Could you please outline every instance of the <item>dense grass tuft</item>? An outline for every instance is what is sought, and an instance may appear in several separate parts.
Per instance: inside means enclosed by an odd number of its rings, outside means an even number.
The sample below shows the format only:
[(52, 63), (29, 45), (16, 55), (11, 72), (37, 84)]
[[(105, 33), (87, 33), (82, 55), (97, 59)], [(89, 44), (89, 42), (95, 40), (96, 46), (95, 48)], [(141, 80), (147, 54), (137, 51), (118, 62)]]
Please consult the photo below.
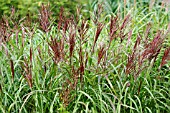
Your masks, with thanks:
[[(138, 6), (143, 3), (134, 2), (134, 6), (128, 6), (129, 3), (125, 0), (125, 4), (118, 4), (123, 6), (124, 10), (122, 11), (122, 6), (118, 7), (117, 11), (113, 14), (108, 14), (104, 12), (104, 6), (97, 4), (97, 8), (92, 15), (90, 19), (86, 19), (80, 15), (80, 9), (77, 10), (77, 15), (66, 18), (64, 15), (64, 9), (61, 7), (59, 17), (56, 24), (50, 15), (49, 6), (42, 5), (40, 10), (39, 21), (34, 23), (28, 24), (32, 21), (28, 18), (20, 20), (14, 19), (10, 17), (5, 17), (1, 20), (0, 29), (0, 102), (0, 112), (4, 113), (7, 112), (27, 113), (38, 112), (42, 113), (51, 112), (67, 113), (70, 112), (76, 113), (83, 112), (100, 112), (129, 113), (144, 112), (163, 113), (170, 112), (170, 52), (169, 34), (170, 30), (169, 17), (168, 13), (160, 8), (159, 4), (151, 3), (146, 8), (144, 2), (142, 8)], [(15, 15), (13, 10), (13, 15)]]

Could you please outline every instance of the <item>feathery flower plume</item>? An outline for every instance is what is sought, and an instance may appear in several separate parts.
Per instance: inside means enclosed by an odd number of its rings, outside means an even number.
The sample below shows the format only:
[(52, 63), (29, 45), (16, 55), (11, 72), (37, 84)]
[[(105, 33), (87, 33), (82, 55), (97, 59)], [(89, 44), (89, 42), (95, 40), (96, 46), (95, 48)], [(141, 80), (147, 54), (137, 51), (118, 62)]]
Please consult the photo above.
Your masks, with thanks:
[(100, 23), (97, 24), (97, 29), (95, 37), (94, 42), (92, 49), (92, 54), (94, 52), (94, 48), (98, 39), (99, 36), (104, 26), (104, 24)]
[(49, 23), (50, 12), (48, 8), (49, 8), (49, 3), (46, 7), (44, 4), (42, 4), (40, 12), (40, 17), (39, 18), (40, 22), (40, 26), (43, 31), (48, 32), (49, 31), (50, 21)]
[(167, 63), (168, 60), (170, 60), (170, 47), (168, 48), (164, 51), (164, 54), (162, 58), (161, 65), (160, 63), (160, 68)]

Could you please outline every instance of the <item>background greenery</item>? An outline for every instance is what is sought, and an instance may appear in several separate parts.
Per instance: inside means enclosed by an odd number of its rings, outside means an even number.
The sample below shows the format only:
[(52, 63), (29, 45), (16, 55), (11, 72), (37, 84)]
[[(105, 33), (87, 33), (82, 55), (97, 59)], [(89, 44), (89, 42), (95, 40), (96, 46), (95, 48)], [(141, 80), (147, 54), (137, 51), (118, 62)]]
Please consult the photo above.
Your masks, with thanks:
[(66, 12), (69, 12), (73, 14), (77, 11), (76, 10), (77, 4), (84, 3), (80, 0), (0, 0), (0, 14), (1, 16), (4, 15), (4, 14), (9, 16), (11, 14), (11, 10), (12, 6), (17, 9), (18, 14), (22, 17), (27, 16), (25, 15), (30, 14), (34, 16), (32, 17), (37, 17), (38, 12), (39, 14), (38, 10), (43, 2), (45, 4), (50, 4), (50, 7), (54, 15), (58, 15), (60, 10), (60, 7), (64, 7)]
[[(66, 14), (64, 15), (70, 16), (68, 15), (73, 14), (75, 15), (77, 11), (76, 10), (77, 7), (81, 7), (83, 13), (81, 14), (87, 18), (89, 18), (91, 14), (89, 13), (92, 11), (96, 11), (97, 9), (97, 4), (101, 4), (104, 6), (103, 9), (105, 13), (105, 14), (109, 14), (120, 11), (120, 12), (128, 10), (133, 6), (138, 7), (143, 6), (140, 8), (144, 8), (149, 7), (150, 2), (153, 1), (154, 1), (155, 5), (156, 5), (160, 8), (162, 0), (121, 0), (0, 0), (0, 18), (4, 15), (10, 16), (11, 12), (11, 8), (14, 7), (18, 13), (20, 18), (21, 18), (29, 14), (34, 19), (38, 17), (38, 10), (40, 7), (42, 3), (48, 5), (46, 4), (50, 4), (50, 10), (54, 13), (52, 14), (56, 16), (54, 17), (58, 17), (60, 9), (60, 7), (64, 7)], [(124, 8), (124, 1), (126, 1), (126, 8)]]

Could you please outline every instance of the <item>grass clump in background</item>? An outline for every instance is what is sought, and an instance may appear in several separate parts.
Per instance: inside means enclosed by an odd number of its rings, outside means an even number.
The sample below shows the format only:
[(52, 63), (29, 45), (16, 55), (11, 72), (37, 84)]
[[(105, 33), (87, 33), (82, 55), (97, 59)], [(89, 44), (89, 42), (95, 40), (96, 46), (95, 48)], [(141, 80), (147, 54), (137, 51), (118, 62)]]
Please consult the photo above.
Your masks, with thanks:
[(91, 13), (91, 19), (84, 18), (81, 14), (81, 9), (78, 8), (75, 16), (66, 17), (62, 7), (56, 22), (51, 16), (50, 6), (42, 4), (38, 17), (38, 22), (33, 22), (32, 19), (27, 18), (19, 20), (15, 18), (15, 10), (13, 9), (11, 13), (11, 17), (4, 16), (1, 20), (0, 31), (0, 57), (0, 108), (1, 112), (24, 112), (28, 113), (35, 112), (75, 112), (107, 112), (123, 113), (132, 112), (150, 112), (157, 113), (170, 111), (170, 75), (169, 68), (170, 54), (169, 33), (170, 31), (169, 16), (166, 9), (155, 2), (155, 6), (145, 7), (139, 7), (140, 5), (149, 6), (149, 4), (137, 2), (132, 7), (128, 2), (124, 1), (124, 3), (118, 3), (118, 7), (114, 14), (105, 12), (105, 3), (95, 4), (97, 8)]

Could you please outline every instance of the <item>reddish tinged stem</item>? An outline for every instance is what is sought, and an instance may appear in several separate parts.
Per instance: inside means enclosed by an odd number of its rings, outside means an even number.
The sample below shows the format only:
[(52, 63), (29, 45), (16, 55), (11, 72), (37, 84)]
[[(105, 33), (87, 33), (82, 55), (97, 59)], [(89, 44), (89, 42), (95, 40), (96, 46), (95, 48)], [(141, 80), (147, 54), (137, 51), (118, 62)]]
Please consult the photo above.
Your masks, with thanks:
[(32, 64), (32, 48), (30, 46), (30, 61)]
[(10, 63), (12, 75), (12, 79), (14, 82), (14, 67), (13, 60), (10, 60)]

